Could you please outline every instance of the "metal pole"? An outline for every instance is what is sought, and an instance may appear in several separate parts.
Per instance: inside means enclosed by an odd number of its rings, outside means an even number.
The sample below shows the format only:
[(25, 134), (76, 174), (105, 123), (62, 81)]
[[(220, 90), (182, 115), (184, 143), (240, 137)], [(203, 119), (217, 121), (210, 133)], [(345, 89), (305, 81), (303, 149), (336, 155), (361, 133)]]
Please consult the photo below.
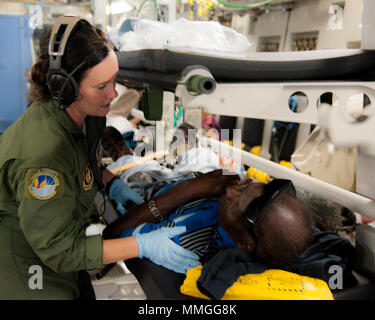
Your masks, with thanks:
[(317, 179), (293, 169), (288, 168), (273, 162), (231, 146), (219, 141), (199, 136), (199, 140), (206, 144), (211, 145), (214, 151), (219, 152), (220, 150), (227, 151), (232, 150), (234, 155), (240, 151), (241, 161), (245, 164), (266, 172), (270, 175), (276, 178), (288, 179), (292, 180), (295, 186), (309, 192), (331, 201), (367, 217), (371, 218), (375, 218), (375, 201)]

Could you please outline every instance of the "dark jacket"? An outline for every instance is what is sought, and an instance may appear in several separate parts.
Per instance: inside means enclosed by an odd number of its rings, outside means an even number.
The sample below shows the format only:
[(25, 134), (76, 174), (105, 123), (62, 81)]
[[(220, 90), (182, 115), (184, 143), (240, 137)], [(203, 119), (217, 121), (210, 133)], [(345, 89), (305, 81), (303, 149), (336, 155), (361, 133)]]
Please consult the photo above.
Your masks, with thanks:
[[(341, 237), (334, 233), (322, 232), (314, 227), (314, 237), (312, 243), (298, 258), (292, 265), (277, 267), (280, 269), (311, 277), (322, 279), (328, 283), (332, 273), (331, 266), (337, 266), (342, 267), (345, 285), (345, 278), (349, 279), (351, 268), (351, 262), (354, 255), (355, 249), (348, 240)], [(203, 266), (202, 272), (197, 282), (198, 289), (204, 294), (213, 299), (221, 299), (227, 289), (237, 280), (239, 276), (252, 273), (262, 273), (271, 267), (252, 255), (250, 255), (239, 249), (235, 248), (221, 250)]]

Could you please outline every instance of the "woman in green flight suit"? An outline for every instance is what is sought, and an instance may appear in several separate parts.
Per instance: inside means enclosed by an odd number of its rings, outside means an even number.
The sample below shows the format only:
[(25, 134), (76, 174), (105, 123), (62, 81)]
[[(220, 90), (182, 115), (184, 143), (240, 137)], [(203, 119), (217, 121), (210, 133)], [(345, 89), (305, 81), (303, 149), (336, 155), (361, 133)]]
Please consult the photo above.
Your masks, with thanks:
[[(0, 299), (64, 299), (95, 298), (86, 270), (102, 268), (104, 264), (135, 257), (145, 257), (178, 272), (183, 272), (199, 263), (196, 255), (175, 244), (170, 238), (184, 231), (177, 229), (168, 233), (159, 230), (139, 238), (133, 237), (120, 239), (104, 240), (101, 235), (85, 236), (85, 229), (89, 224), (98, 221), (99, 215), (94, 205), (94, 197), (102, 183), (103, 187), (119, 205), (130, 199), (140, 205), (132, 219), (134, 225), (144, 222), (158, 221), (168, 210), (190, 199), (193, 195), (155, 199), (152, 212), (149, 203), (143, 203), (123, 182), (101, 167), (100, 148), (100, 138), (105, 126), (105, 116), (109, 110), (112, 99), (116, 97), (115, 82), (118, 70), (117, 58), (105, 36), (86, 21), (71, 17), (55, 23), (74, 27), (64, 36), (64, 28), (50, 38), (49, 33), (41, 42), (41, 56), (31, 69), (30, 92), (30, 106), (21, 117), (0, 136)], [(56, 87), (50, 76), (53, 62), (48, 50), (48, 44), (58, 45), (65, 41), (66, 46), (60, 61), (64, 79), (75, 80), (77, 95), (62, 109), (63, 101), (56, 95)], [(67, 101), (76, 93), (68, 91)], [(85, 294), (81, 288), (89, 288), (89, 294)], [(65, 81), (57, 92), (64, 91)]]

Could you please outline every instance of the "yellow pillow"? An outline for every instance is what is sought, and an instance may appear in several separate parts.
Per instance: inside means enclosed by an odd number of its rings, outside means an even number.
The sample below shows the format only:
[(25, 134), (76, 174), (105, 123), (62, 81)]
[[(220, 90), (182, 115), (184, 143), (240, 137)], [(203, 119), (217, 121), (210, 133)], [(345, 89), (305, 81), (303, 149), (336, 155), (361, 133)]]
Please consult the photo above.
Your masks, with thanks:
[[(259, 274), (249, 274), (240, 276), (234, 284), (226, 290), (222, 300), (333, 300), (332, 294), (326, 282), (322, 280), (301, 275), (277, 269), (271, 269)], [(210, 299), (197, 289), (196, 283), (201, 273), (202, 266), (198, 266), (187, 271), (187, 275), (180, 289), (182, 294), (205, 299)]]

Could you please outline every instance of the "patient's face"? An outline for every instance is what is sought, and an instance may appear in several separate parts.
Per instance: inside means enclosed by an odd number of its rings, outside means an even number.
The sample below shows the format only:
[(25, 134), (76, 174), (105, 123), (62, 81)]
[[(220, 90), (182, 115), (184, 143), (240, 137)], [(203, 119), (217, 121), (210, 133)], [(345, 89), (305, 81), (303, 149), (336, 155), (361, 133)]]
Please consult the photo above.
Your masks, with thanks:
[(226, 191), (219, 200), (219, 222), (231, 238), (235, 241), (239, 248), (249, 253), (253, 252), (254, 242), (250, 235), (244, 226), (241, 219), (243, 213), (249, 203), (263, 194), (264, 184), (247, 179), (239, 181), (238, 183), (227, 187)]

